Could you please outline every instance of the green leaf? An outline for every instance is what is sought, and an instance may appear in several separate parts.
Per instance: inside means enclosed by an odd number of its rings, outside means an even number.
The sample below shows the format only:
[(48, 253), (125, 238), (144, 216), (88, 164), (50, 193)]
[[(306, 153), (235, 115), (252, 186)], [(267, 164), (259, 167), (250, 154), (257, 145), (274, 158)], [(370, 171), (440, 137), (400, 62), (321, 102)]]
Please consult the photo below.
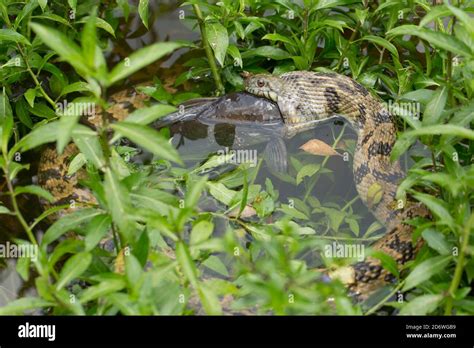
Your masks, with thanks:
[(139, 15), (145, 27), (148, 29), (148, 25), (149, 9), (149, 0), (140, 0), (139, 3), (138, 9)]
[(101, 212), (95, 209), (91, 208), (81, 209), (82, 210), (75, 211), (63, 217), (54, 223), (46, 232), (42, 240), (42, 245), (47, 245), (59, 238), (63, 234), (73, 229), (90, 220), (94, 217), (100, 214)]
[(126, 277), (129, 283), (129, 286), (133, 288), (139, 285), (139, 281), (141, 276), (143, 272), (142, 266), (141, 265), (137, 258), (132, 254), (125, 256), (125, 271)]
[(271, 46), (261, 46), (255, 49), (251, 49), (243, 53), (242, 54), (242, 58), (249, 58), (255, 56), (260, 56), (277, 60), (289, 59), (291, 56), (288, 52), (278, 48)]
[[(94, 19), (92, 19), (92, 23), (94, 28), (94, 32), (96, 27), (104, 30), (110, 34), (114, 37), (115, 37), (115, 33), (113, 28), (108, 22), (103, 19), (98, 17), (94, 17)], [(91, 20), (91, 16), (87, 16), (76, 22), (78, 23), (82, 23), (87, 22)]]
[(83, 250), (83, 241), (75, 239), (65, 239), (57, 244), (54, 249), (49, 258), (48, 263), (48, 267), (52, 267), (66, 254), (76, 254)]
[(187, 245), (181, 241), (176, 244), (176, 258), (180, 265), (182, 269), (182, 271), (185, 276), (195, 289), (199, 288), (198, 287), (198, 277), (197, 279), (198, 273), (196, 267), (192, 259)]
[(65, 86), (61, 92), (61, 96), (76, 92), (91, 91), (89, 84), (82, 81), (79, 81)]
[(294, 46), (294, 42), (289, 38), (286, 36), (275, 33), (270, 33), (272, 34), (267, 34), (261, 38), (263, 40), (280, 41), (291, 45)]
[(112, 293), (118, 292), (125, 288), (127, 283), (122, 279), (109, 279), (101, 282), (97, 285), (89, 287), (83, 292), (80, 299), (80, 303), (83, 304), (96, 299), (103, 297)]
[(100, 215), (93, 218), (87, 227), (85, 233), (85, 250), (90, 251), (98, 244), (107, 233), (109, 231), (111, 223), (111, 218), (107, 215)]
[(447, 124), (442, 125), (438, 125), (422, 127), (422, 128), (410, 131), (404, 133), (403, 136), (411, 136), (411, 137), (423, 135), (439, 135), (441, 134), (457, 136), (461, 138), (466, 138), (474, 141), (474, 131), (466, 128), (455, 125)]
[(82, 49), (85, 61), (89, 67), (93, 68), (95, 67), (95, 63), (96, 49), (98, 49), (97, 44), (96, 28), (95, 24), (96, 14), (96, 8), (94, 7), (91, 15), (87, 20), (82, 32), (81, 37), (81, 41)]
[(423, 175), (422, 180), (431, 182), (435, 183), (440, 186), (445, 188), (451, 192), (453, 196), (457, 196), (463, 185), (463, 182), (459, 180), (456, 176), (445, 173), (439, 172), (429, 173)]
[(233, 24), (234, 24), (236, 33), (242, 40), (245, 39), (245, 33), (241, 23), (237, 22), (239, 21), (234, 21)]
[(388, 50), (390, 53), (398, 58), (399, 57), (398, 52), (395, 46), (390, 42), (382, 37), (370, 35), (367, 35), (360, 39), (361, 40), (368, 41), (376, 44)]
[(423, 231), (422, 235), (424, 240), (426, 241), (431, 248), (437, 251), (442, 255), (447, 255), (451, 253), (451, 247), (447, 241), (446, 240), (445, 235), (433, 229), (428, 229), (424, 231)]
[(73, 135), (74, 142), (87, 159), (91, 163), (97, 168), (100, 169), (105, 166), (105, 160), (100, 143), (98, 136), (94, 135), (93, 136)]
[(208, 42), (212, 49), (217, 60), (223, 68), (224, 64), (227, 49), (229, 42), (229, 37), (226, 28), (219, 22), (205, 22), (205, 28)]
[(35, 284), (36, 290), (39, 296), (48, 301), (55, 301), (55, 299), (52, 293), (52, 286), (50, 285), (50, 281), (49, 277), (45, 276), (40, 276), (35, 279)]
[(20, 257), (17, 262), (16, 265), (16, 271), (21, 277), (24, 282), (28, 281), (29, 277), (31, 261), (31, 257)]
[(298, 185), (302, 182), (305, 177), (311, 177), (316, 173), (318, 172), (320, 168), (320, 164), (308, 164), (304, 166), (299, 170), (299, 171), (296, 178), (296, 184)]
[(77, 2), (77, 0), (67, 0), (68, 3), (71, 9), (75, 12), (76, 12)]
[(206, 185), (207, 181), (207, 176), (202, 176), (204, 177), (200, 177), (197, 181), (191, 180), (193, 181), (189, 180), (188, 183), (187, 191), (185, 199), (185, 206), (191, 208), (192, 208), (196, 207), (198, 203), (202, 193)]
[(402, 307), (400, 311), (400, 315), (425, 315), (430, 313), (434, 311), (443, 299), (443, 295), (439, 294), (435, 295), (424, 295), (417, 297), (413, 299)]
[(400, 99), (411, 100), (413, 100), (421, 103), (425, 105), (432, 99), (435, 92), (435, 91), (428, 89), (416, 89), (418, 90), (408, 92), (400, 96)]
[(243, 183), (243, 187), (241, 191), (242, 197), (240, 198), (240, 202), (238, 214), (237, 216), (240, 217), (242, 213), (247, 205), (249, 193), (249, 184), (247, 178), (247, 173), (248, 172), (244, 171)]
[(35, 23), (30, 23), (31, 27), (44, 43), (60, 55), (59, 56), (73, 66), (79, 73), (86, 74), (89, 72), (87, 65), (83, 57), (81, 49), (63, 33), (57, 30)]
[(438, 135), (442, 134), (456, 136), (469, 139), (474, 140), (474, 131), (470, 130), (466, 128), (450, 124), (445, 124), (441, 125), (437, 125), (421, 127), (420, 128), (403, 133), (397, 141), (393, 149), (392, 148), (391, 159), (392, 161), (398, 158), (402, 154), (416, 141), (416, 137), (423, 135)]
[(80, 169), (87, 163), (87, 160), (83, 153), (78, 153), (72, 160), (69, 165), (67, 175), (70, 176), (74, 174)]
[(374, 251), (369, 255), (380, 260), (382, 265), (384, 269), (388, 270), (390, 273), (397, 277), (399, 277), (399, 273), (397, 263), (394, 258), (387, 254), (383, 252), (379, 251)]
[(7, 96), (4, 89), (1, 95), (0, 114), (0, 141), (1, 141), (0, 145), (3, 152), (8, 152), (8, 145), (10, 138), (12, 134), (14, 123), (13, 116), (10, 104)]
[(26, 100), (27, 100), (28, 104), (32, 107), (34, 107), (34, 103), (36, 95), (36, 89), (33, 89), (31, 88), (27, 90), (24, 95)]
[(226, 277), (230, 276), (229, 275), (226, 265), (222, 262), (220, 258), (214, 255), (210, 255), (202, 264), (206, 267)]
[(423, 27), (430, 22), (440, 17), (446, 17), (450, 15), (450, 12), (448, 8), (444, 5), (438, 5), (440, 6), (435, 6), (431, 8), (421, 20), (419, 23), (419, 27)]
[(215, 198), (226, 205), (230, 205), (231, 202), (236, 193), (236, 191), (231, 190), (221, 183), (206, 182), (209, 189), (209, 193)]
[(114, 293), (106, 296), (108, 302), (115, 306), (120, 310), (121, 314), (128, 315), (140, 315), (140, 313), (136, 307), (137, 307), (137, 303), (135, 301), (131, 300), (130, 295), (125, 293)]
[(289, 216), (297, 219), (308, 220), (309, 220), (308, 216), (302, 212), (301, 212), (294, 207), (293, 208), (286, 204), (283, 204), (279, 210), (283, 211), (283, 212)]
[(48, 301), (38, 298), (28, 297), (24, 297), (26, 298), (21, 298), (12, 302), (8, 303), (6, 306), (0, 307), (0, 315), (23, 314), (25, 311), (37, 309), (45, 307), (51, 307), (55, 305), (53, 302)]
[(436, 47), (464, 56), (468, 57), (472, 57), (473, 53), (471, 49), (466, 45), (462, 42), (453, 36), (441, 32), (437, 32), (427, 29), (419, 27), (415, 25), (402, 25), (391, 30), (386, 33), (387, 36), (408, 35), (413, 35), (425, 40), (430, 44)]
[(154, 105), (152, 106), (138, 109), (133, 112), (126, 118), (126, 122), (130, 123), (134, 123), (144, 125), (149, 124), (163, 116), (167, 115), (177, 110), (175, 107), (170, 105)]
[(69, 27), (71, 27), (70, 23), (63, 17), (57, 15), (52, 13), (47, 13), (47, 14), (31, 16), (32, 19), (38, 19), (49, 20), (60, 23)]
[(0, 214), (11, 214), (10, 210), (6, 207), (2, 205), (0, 205)]
[(473, 38), (474, 36), (474, 22), (472, 16), (469, 15), (467, 11), (464, 11), (456, 7), (451, 5), (447, 2), (446, 1), (445, 5), (464, 25), (466, 29), (470, 34)]
[(58, 291), (61, 289), (71, 281), (76, 278), (83, 274), (88, 268), (91, 263), (92, 259), (92, 255), (87, 252), (83, 252), (75, 255), (68, 259), (63, 267), (60, 272), (58, 280), (56, 284), (56, 290)]
[(178, 208), (176, 208), (160, 197), (160, 194), (156, 194), (156, 190), (145, 190), (141, 190), (140, 192), (130, 194), (134, 204), (138, 207), (157, 212), (163, 216), (176, 216), (178, 212)]
[(130, 75), (166, 55), (183, 46), (181, 43), (165, 42), (166, 43), (156, 43), (138, 50), (133, 53), (123, 61), (115, 66), (110, 73), (107, 86), (109, 86)]
[(38, 186), (32, 185), (27, 185), (29, 186), (25, 186), (17, 187), (15, 189), (15, 195), (17, 195), (25, 193), (32, 194), (42, 198), (45, 199), (51, 203), (55, 201), (55, 199), (53, 195), (48, 191)]
[(190, 239), (190, 246), (195, 245), (200, 243), (208, 239), (212, 234), (214, 229), (214, 225), (212, 222), (206, 221), (205, 220), (197, 223), (192, 229)]
[(434, 275), (440, 272), (445, 269), (452, 259), (452, 256), (437, 256), (432, 258), (431, 258), (424, 261), (415, 267), (405, 280), (405, 284), (402, 291), (406, 291), (411, 289), (429, 279)]
[(27, 45), (31, 45), (29, 41), (22, 35), (13, 30), (9, 29), (0, 29), (0, 42), (7, 41), (24, 44)]
[(143, 267), (145, 267), (147, 262), (150, 249), (150, 241), (149, 234), (147, 230), (143, 230), (138, 238), (135, 243), (131, 245), (132, 247), (133, 254), (141, 265)]
[(56, 148), (58, 153), (62, 153), (67, 144), (70, 142), (71, 135), (76, 125), (79, 121), (81, 117), (74, 115), (68, 115), (66, 116), (62, 116), (59, 120), (59, 125), (60, 131), (57, 136), (57, 144)]
[(358, 223), (357, 220), (351, 218), (347, 218), (347, 216), (345, 220), (349, 226), (351, 231), (357, 236), (359, 236), (360, 232), (360, 228)]
[(133, 123), (124, 122), (120, 122), (115, 124), (111, 125), (113, 129), (137, 144), (156, 155), (179, 164), (183, 164), (177, 151), (166, 141), (161, 133), (149, 127)]
[(326, 213), (329, 219), (330, 224), (331, 228), (335, 231), (338, 231), (340, 226), (346, 215), (347, 214), (343, 211), (336, 209), (332, 208), (322, 207), (321, 209)]
[(432, 125), (438, 123), (441, 115), (444, 110), (446, 104), (448, 93), (448, 89), (445, 87), (440, 87), (435, 93), (432, 98), (426, 106), (424, 113), (423, 121), (423, 125), (427, 126), (428, 125)]
[(198, 292), (203, 308), (207, 315), (221, 315), (222, 311), (220, 303), (218, 298), (213, 289), (203, 284), (201, 284), (198, 289)]
[(46, 8), (48, 0), (38, 0), (38, 3), (43, 11), (44, 11), (45, 7)]
[(241, 68), (243, 67), (242, 63), (243, 64), (241, 55), (239, 49), (234, 45), (230, 45), (227, 50), (227, 52), (231, 55), (234, 60), (233, 66), (238, 66)]
[(22, 9), (17, 15), (15, 19), (14, 29), (18, 29), (22, 21), (26, 18), (31, 15), (31, 14), (38, 6), (38, 2), (35, 0), (33, 1), (27, 1)]
[(34, 108), (28, 105), (28, 108), (29, 112), (39, 117), (41, 117), (49, 120), (55, 118), (56, 116), (56, 112), (47, 105), (41, 102), (37, 102), (39, 103), (36, 103)]
[(454, 220), (449, 211), (447, 204), (443, 201), (430, 195), (422, 193), (414, 193), (413, 196), (415, 199), (421, 202), (425, 205), (439, 218), (438, 223), (447, 225), (454, 229), (455, 224)]
[(334, 7), (347, 5), (355, 3), (359, 3), (359, 1), (355, 0), (320, 0), (314, 8), (318, 10), (326, 8), (334, 8)]
[(134, 231), (132, 222), (129, 216), (131, 204), (129, 192), (126, 186), (117, 178), (115, 173), (108, 167), (105, 172), (104, 188), (108, 207), (109, 207), (113, 220), (118, 226), (121, 233), (125, 236), (127, 240), (130, 240)]

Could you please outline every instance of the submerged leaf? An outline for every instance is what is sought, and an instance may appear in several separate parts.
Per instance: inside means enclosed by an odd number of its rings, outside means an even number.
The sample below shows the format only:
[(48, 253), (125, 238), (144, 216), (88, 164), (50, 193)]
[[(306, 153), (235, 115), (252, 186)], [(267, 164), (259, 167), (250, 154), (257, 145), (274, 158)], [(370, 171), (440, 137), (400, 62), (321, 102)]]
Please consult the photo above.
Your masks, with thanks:
[(322, 141), (317, 139), (312, 139), (307, 142), (300, 147), (300, 149), (304, 150), (304, 151), (314, 155), (325, 156), (341, 156), (338, 152), (329, 145)]

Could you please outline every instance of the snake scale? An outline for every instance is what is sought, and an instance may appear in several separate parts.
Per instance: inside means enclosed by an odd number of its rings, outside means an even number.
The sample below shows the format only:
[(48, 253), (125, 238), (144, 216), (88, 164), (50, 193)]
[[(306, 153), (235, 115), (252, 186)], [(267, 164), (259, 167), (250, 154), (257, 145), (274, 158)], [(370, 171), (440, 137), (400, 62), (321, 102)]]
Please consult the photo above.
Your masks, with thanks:
[[(55, 146), (48, 146), (42, 151), (38, 168), (38, 181), (39, 185), (51, 193), (55, 199), (54, 203), (50, 205), (48, 202), (41, 202), (44, 207), (48, 208), (52, 206), (71, 205), (71, 209), (65, 209), (54, 215), (52, 215), (51, 220), (55, 220), (60, 216), (69, 213), (79, 206), (84, 205), (96, 204), (97, 202), (93, 194), (87, 189), (82, 187), (78, 181), (85, 179), (85, 170), (79, 170), (76, 174), (68, 175), (69, 167), (72, 160), (79, 151), (75, 144), (69, 143), (61, 154), (57, 153)], [(149, 99), (148, 95), (136, 91), (134, 87), (117, 92), (110, 96), (108, 102), (110, 106), (105, 112), (109, 121), (123, 121), (131, 112), (144, 107)], [(93, 128), (98, 127), (102, 121), (101, 115), (102, 111), (101, 107), (96, 107), (94, 113), (82, 117), (81, 122)]]
[[(386, 253), (395, 259), (398, 264), (402, 265), (413, 259), (423, 242), (412, 243), (413, 227), (405, 221), (415, 217), (431, 218), (427, 208), (417, 203), (406, 203), (404, 209), (398, 209), (395, 199), (398, 184), (405, 177), (398, 161), (392, 163), (390, 159), (391, 152), (396, 140), (397, 129), (393, 117), (383, 104), (373, 97), (367, 89), (352, 79), (335, 73), (320, 73), (305, 71), (299, 71), (276, 76), (265, 74), (248, 76), (245, 81), (245, 90), (254, 94), (277, 102), (285, 122), (291, 127), (299, 128), (310, 121), (327, 119), (336, 115), (342, 116), (351, 124), (357, 134), (357, 141), (353, 161), (353, 174), (356, 187), (362, 201), (366, 204), (373, 214), (387, 229), (387, 233), (373, 245), (373, 249)], [(333, 277), (337, 277), (347, 285), (353, 294), (362, 299), (380, 287), (394, 280), (394, 276), (390, 272), (383, 268), (380, 260), (370, 256), (344, 270), (332, 273)], [(375, 192), (379, 192), (379, 199), (374, 200)]]
[[(387, 233), (372, 246), (374, 250), (381, 251), (393, 257), (400, 266), (413, 259), (422, 244), (421, 240), (414, 244), (412, 239), (413, 227), (404, 221), (416, 217), (430, 218), (430, 212), (421, 204), (406, 202), (404, 209), (396, 209), (394, 201), (398, 183), (405, 177), (398, 162), (390, 162), (390, 154), (396, 139), (396, 127), (393, 117), (384, 106), (362, 86), (352, 79), (335, 73), (320, 73), (301, 71), (288, 73), (278, 76), (264, 74), (245, 76), (245, 90), (250, 93), (278, 104), (284, 122), (292, 134), (311, 128), (307, 125), (313, 121), (324, 120), (336, 115), (344, 117), (352, 125), (358, 136), (353, 162), (353, 171), (356, 187), (361, 198), (375, 216), (387, 229)], [(85, 173), (81, 171), (71, 176), (67, 175), (69, 164), (72, 158), (78, 151), (74, 144), (69, 144), (60, 156), (53, 147), (45, 148), (40, 159), (38, 178), (41, 186), (52, 193), (56, 200), (54, 205), (67, 204), (72, 201), (81, 205), (96, 204), (94, 196), (86, 189), (80, 187), (79, 181)], [(362, 261), (328, 274), (332, 277), (340, 279), (358, 299), (363, 299), (382, 286), (391, 282), (395, 279), (393, 275), (383, 268), (380, 259), (369, 256)], [(110, 108), (105, 111), (109, 120), (124, 120), (131, 111), (144, 106), (148, 100), (147, 96), (131, 88), (113, 95), (109, 101)], [(94, 128), (100, 123), (100, 109), (95, 114), (82, 121)], [(253, 107), (253, 112), (260, 110), (263, 115), (266, 111), (264, 102), (260, 108)], [(371, 199), (375, 187), (380, 199)], [(63, 213), (69, 213), (67, 208)]]

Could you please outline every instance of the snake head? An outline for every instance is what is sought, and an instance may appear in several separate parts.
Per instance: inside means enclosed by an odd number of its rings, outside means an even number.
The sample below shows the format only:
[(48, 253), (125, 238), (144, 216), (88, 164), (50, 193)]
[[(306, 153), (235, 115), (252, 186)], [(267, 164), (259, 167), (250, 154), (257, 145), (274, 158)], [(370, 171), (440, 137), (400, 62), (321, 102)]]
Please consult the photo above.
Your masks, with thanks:
[(283, 88), (283, 81), (278, 77), (273, 75), (267, 74), (259, 74), (255, 75), (251, 75), (246, 77), (244, 81), (245, 90), (250, 93), (258, 96), (265, 97), (275, 102), (279, 101), (278, 100), (278, 96), (281, 92)]

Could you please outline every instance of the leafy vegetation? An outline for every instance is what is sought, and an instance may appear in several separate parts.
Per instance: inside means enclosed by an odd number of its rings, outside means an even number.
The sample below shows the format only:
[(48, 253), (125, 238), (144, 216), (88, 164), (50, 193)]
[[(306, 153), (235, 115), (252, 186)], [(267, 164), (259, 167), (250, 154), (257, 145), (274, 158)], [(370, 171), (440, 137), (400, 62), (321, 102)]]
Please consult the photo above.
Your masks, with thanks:
[[(121, 29), (137, 12), (145, 28), (151, 29), (148, 0), (132, 6), (124, 0), (110, 1), (0, 0), (0, 74), (2, 83), (0, 111), (1, 167), (3, 173), (1, 214), (16, 216), (26, 234), (14, 242), (39, 246), (38, 259), (20, 258), (15, 266), (23, 279), (33, 281), (37, 296), (21, 298), (0, 309), (0, 314), (23, 313), (39, 309), (48, 314), (217, 314), (233, 312), (263, 314), (370, 314), (395, 308), (399, 314), (474, 314), (474, 295), (471, 288), (474, 275), (474, 212), (473, 120), (474, 114), (474, 5), (472, 1), (437, 4), (425, 0), (407, 1), (306, 0), (300, 3), (290, 1), (226, 0), (211, 4), (200, 0), (185, 2), (177, 10), (203, 37), (199, 42), (158, 42), (137, 50), (120, 61), (108, 62), (109, 47), (125, 35)], [(434, 214), (433, 221), (413, 220), (416, 230), (413, 238), (427, 241), (418, 256), (400, 273), (392, 268), (398, 279), (394, 286), (373, 301), (355, 305), (339, 281), (327, 282), (319, 270), (349, 263), (354, 260), (325, 258), (321, 252), (332, 241), (370, 241), (381, 226), (376, 222), (364, 231), (361, 217), (353, 208), (358, 196), (318, 200), (313, 193), (318, 181), (334, 179), (335, 172), (327, 166), (330, 156), (291, 155), (289, 175), (278, 178), (303, 195), (282, 198), (273, 178), (256, 181), (263, 162), (252, 168), (243, 163), (230, 172), (211, 179), (204, 174), (217, 165), (216, 155), (191, 168), (185, 168), (179, 155), (167, 140), (168, 134), (148, 126), (187, 98), (242, 90), (241, 71), (280, 73), (296, 70), (335, 71), (352, 77), (394, 107), (401, 133), (392, 157), (397, 158), (417, 142), (425, 145), (429, 155), (418, 155), (397, 193), (402, 203), (408, 195), (425, 204)], [(31, 151), (39, 152), (45, 143), (55, 143), (59, 153), (72, 140), (81, 152), (71, 163), (88, 174), (86, 183), (99, 203), (95, 206), (83, 206), (77, 202), (48, 209), (30, 223), (17, 199), (25, 194), (52, 201), (51, 194), (35, 185), (17, 185), (17, 178), (31, 167), (26, 155)], [(94, 130), (79, 123), (80, 116), (61, 113), (56, 104), (66, 99), (106, 108), (111, 92), (138, 71), (182, 48), (187, 49), (185, 69), (173, 82), (179, 93), (170, 94), (159, 77), (145, 91), (158, 103), (132, 113), (125, 121), (110, 124), (104, 112), (102, 125)], [(155, 155), (151, 164), (139, 166), (127, 161), (133, 151), (119, 142), (124, 137)], [(332, 147), (350, 153), (355, 145), (345, 126), (333, 138)], [(49, 226), (40, 239), (40, 227), (61, 208), (69, 208), (68, 213)], [(209, 198), (217, 202), (219, 209), (210, 212), (199, 208)], [(102, 239), (113, 234), (113, 248), (102, 247)], [(382, 256), (384, 267), (390, 268), (392, 259)], [(407, 110), (404, 103), (421, 107)]]

